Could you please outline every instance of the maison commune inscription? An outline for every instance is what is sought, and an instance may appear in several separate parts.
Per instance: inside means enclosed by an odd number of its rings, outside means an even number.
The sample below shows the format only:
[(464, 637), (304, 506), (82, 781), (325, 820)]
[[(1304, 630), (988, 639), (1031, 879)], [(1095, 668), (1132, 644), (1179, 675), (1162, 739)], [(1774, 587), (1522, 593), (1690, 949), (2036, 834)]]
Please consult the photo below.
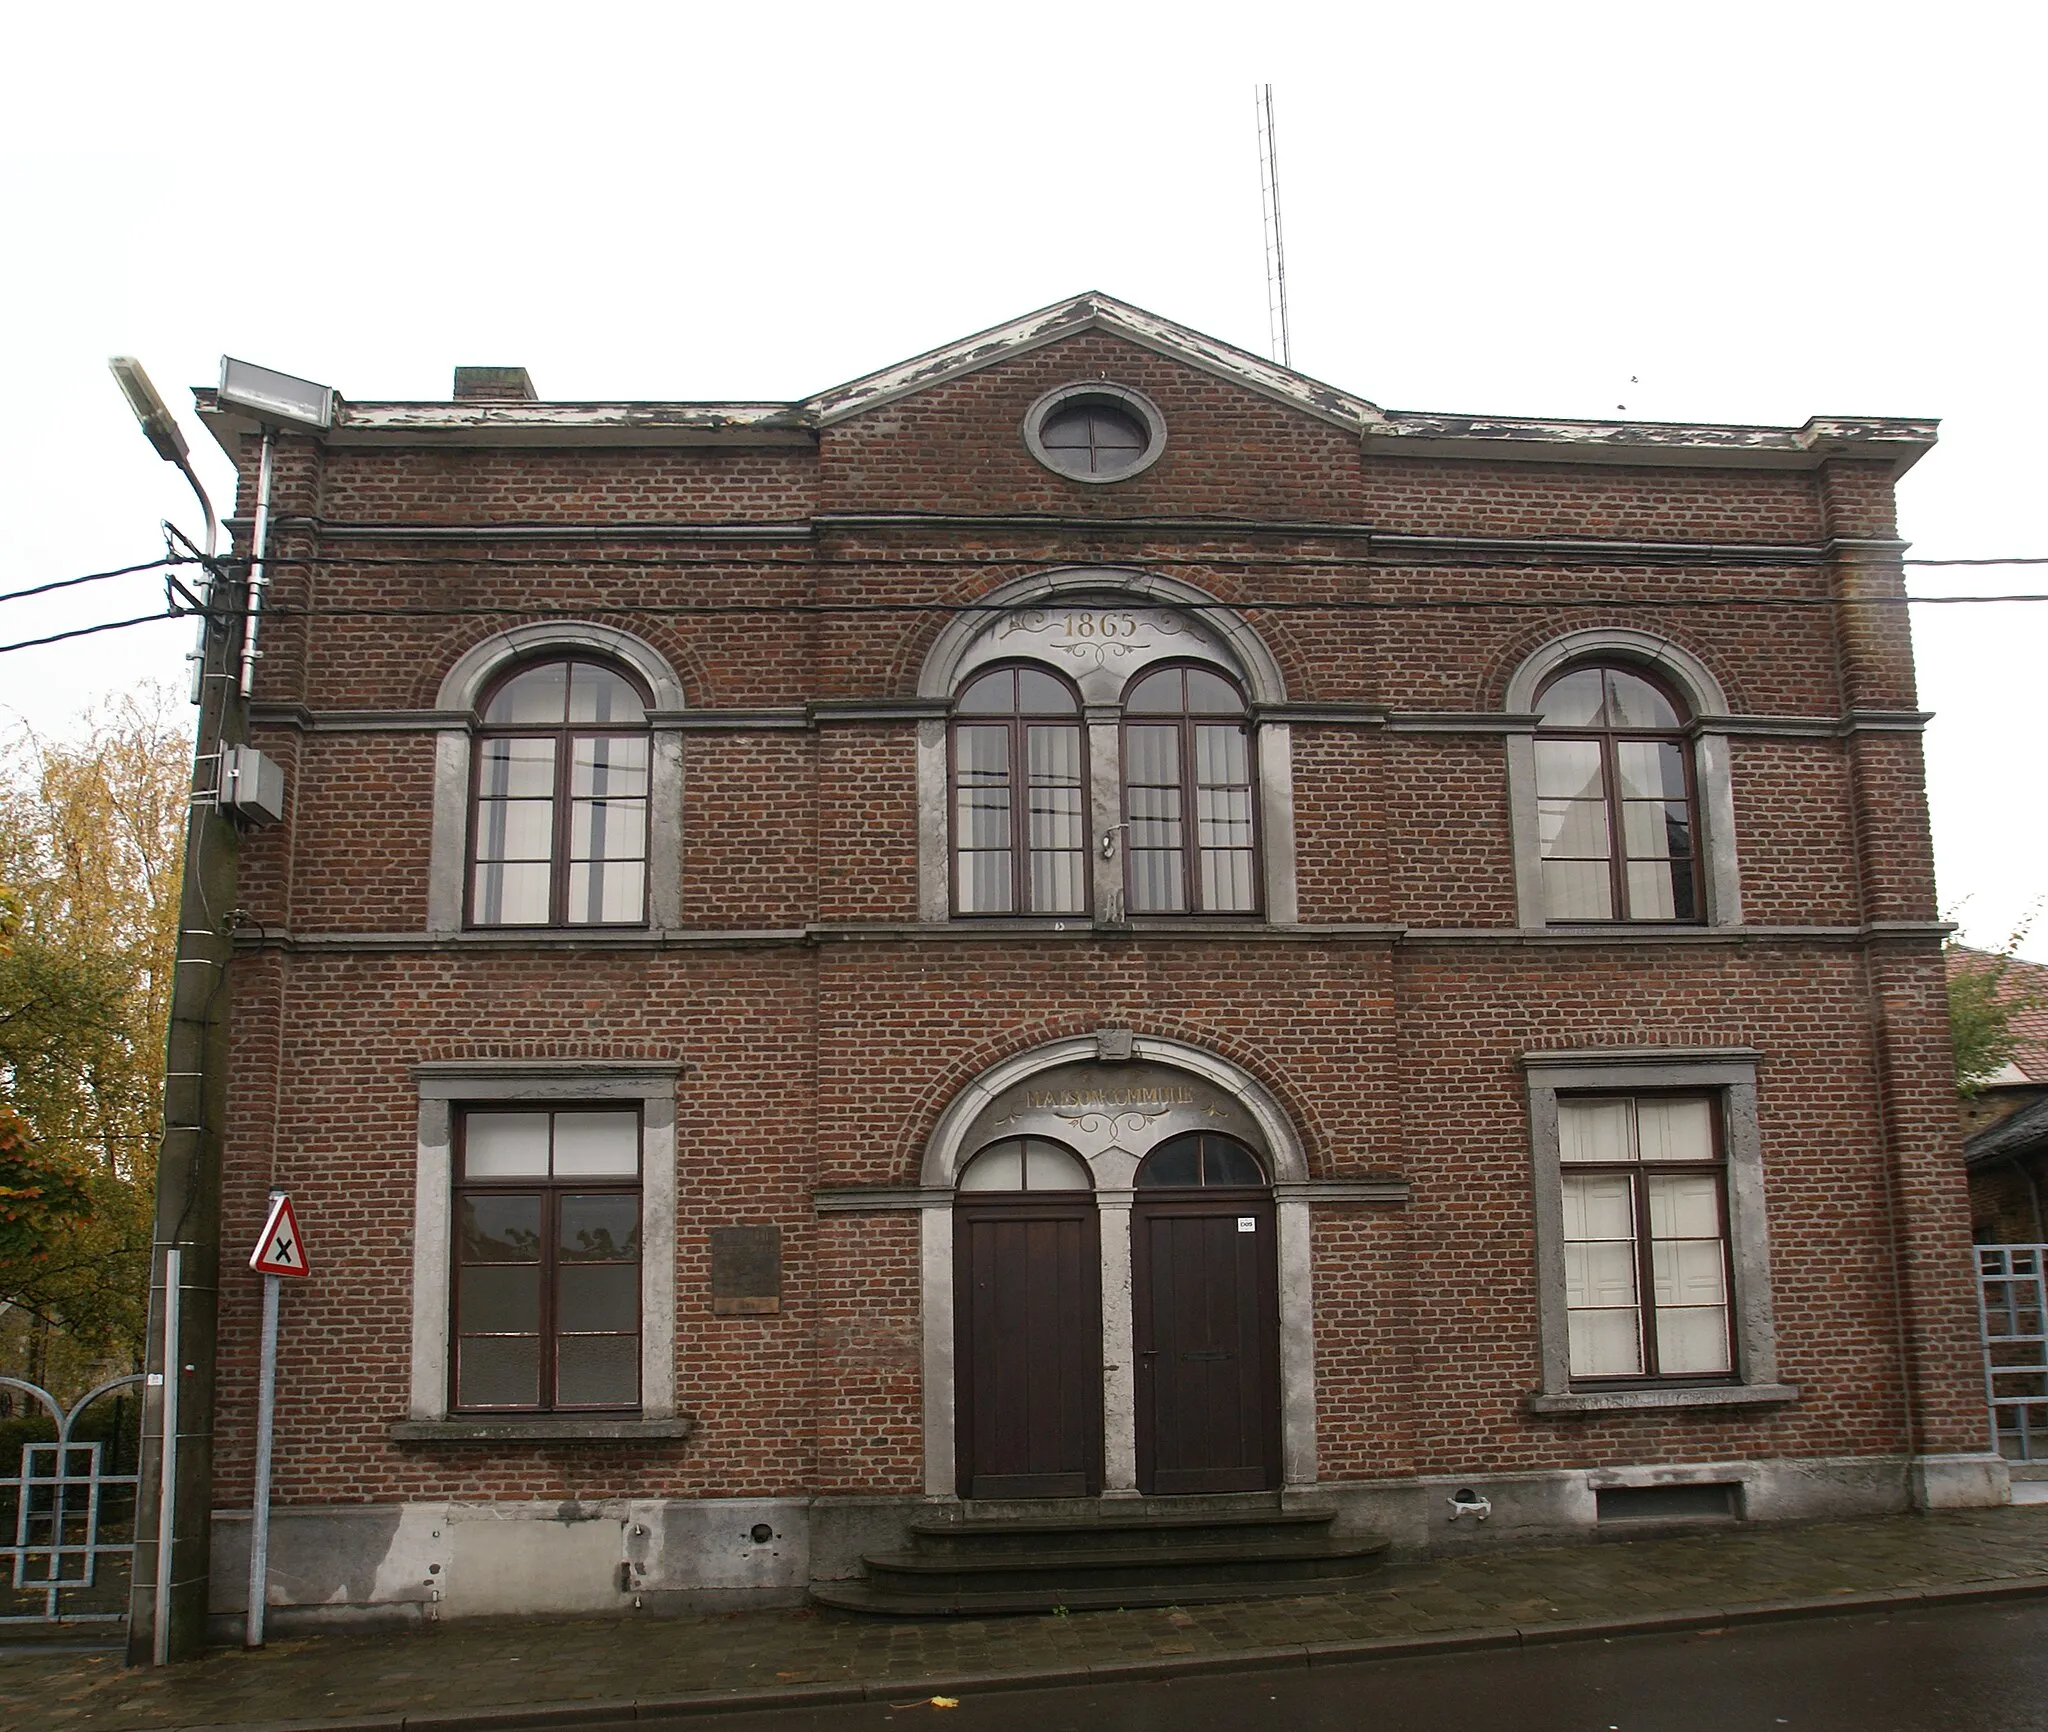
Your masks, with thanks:
[(1200, 1076), (1159, 1063), (1139, 1062), (1083, 1062), (1061, 1066), (1022, 1080), (1002, 1092), (977, 1115), (965, 1141), (969, 1152), (1006, 1137), (1035, 1136), (1062, 1142), (1089, 1160), (1112, 1146), (1138, 1157), (1167, 1138), (1195, 1130), (1224, 1131), (1267, 1153), (1253, 1118), (1233, 1096)]
[(1025, 1107), (1057, 1110), (1076, 1109), (1092, 1112), (1146, 1111), (1199, 1103), (1203, 1097), (1192, 1087), (1184, 1084), (1153, 1084), (1139, 1087), (1083, 1089), (1023, 1089), (1020, 1102)]

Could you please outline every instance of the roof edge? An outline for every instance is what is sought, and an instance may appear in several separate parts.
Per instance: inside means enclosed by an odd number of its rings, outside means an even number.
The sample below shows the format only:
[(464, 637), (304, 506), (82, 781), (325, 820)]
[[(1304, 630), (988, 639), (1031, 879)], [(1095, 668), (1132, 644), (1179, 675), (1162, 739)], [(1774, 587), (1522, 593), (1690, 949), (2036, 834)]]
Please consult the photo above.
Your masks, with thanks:
[(1379, 408), (1367, 400), (1098, 291), (1088, 291), (808, 397), (802, 406), (822, 427), (1091, 329), (1111, 333), (1355, 432), (1382, 420)]
[(1939, 422), (1932, 418), (1815, 416), (1799, 426), (1747, 424), (1576, 420), (1389, 411), (1363, 435), (1366, 450), (1371, 454), (1517, 461), (1808, 469), (1840, 456), (1888, 460), (1894, 480), (1937, 443)]

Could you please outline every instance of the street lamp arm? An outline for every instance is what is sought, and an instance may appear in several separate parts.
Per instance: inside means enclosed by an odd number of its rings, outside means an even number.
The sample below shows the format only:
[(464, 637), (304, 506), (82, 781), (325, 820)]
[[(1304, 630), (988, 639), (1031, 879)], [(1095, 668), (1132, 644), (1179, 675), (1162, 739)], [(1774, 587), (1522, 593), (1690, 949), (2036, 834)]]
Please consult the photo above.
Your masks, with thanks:
[(206, 555), (209, 561), (214, 557), (217, 539), (217, 516), (190, 461), (189, 446), (179, 426), (137, 359), (129, 356), (110, 356), (108, 366), (136, 417), (146, 438), (162, 459), (175, 465), (187, 479), (200, 503), (206, 528)]

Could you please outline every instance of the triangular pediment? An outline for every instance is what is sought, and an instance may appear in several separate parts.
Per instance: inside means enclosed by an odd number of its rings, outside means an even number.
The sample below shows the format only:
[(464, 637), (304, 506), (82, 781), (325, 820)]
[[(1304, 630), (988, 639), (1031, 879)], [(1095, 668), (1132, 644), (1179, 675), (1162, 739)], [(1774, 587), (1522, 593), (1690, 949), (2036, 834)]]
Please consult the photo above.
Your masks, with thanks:
[(1090, 292), (1039, 310), (814, 395), (800, 406), (805, 415), (822, 427), (1085, 332), (1108, 333), (1346, 429), (1361, 432), (1386, 420), (1374, 404), (1236, 347), (1099, 292)]

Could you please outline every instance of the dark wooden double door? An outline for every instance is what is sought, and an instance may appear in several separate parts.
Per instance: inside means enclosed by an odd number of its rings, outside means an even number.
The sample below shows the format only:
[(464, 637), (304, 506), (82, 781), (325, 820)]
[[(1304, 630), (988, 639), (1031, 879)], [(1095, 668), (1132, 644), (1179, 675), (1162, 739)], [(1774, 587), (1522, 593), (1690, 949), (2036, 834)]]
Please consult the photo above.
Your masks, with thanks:
[[(1067, 1195), (1067, 1201), (1036, 1197), (960, 1204), (955, 1223), (960, 1490), (968, 1498), (1088, 1497), (1101, 1490), (1103, 1355), (1098, 1217), (1092, 1197)], [(1271, 1195), (1211, 1191), (1141, 1195), (1131, 1215), (1138, 1490), (1157, 1495), (1264, 1490), (1279, 1483), (1277, 1268)]]

